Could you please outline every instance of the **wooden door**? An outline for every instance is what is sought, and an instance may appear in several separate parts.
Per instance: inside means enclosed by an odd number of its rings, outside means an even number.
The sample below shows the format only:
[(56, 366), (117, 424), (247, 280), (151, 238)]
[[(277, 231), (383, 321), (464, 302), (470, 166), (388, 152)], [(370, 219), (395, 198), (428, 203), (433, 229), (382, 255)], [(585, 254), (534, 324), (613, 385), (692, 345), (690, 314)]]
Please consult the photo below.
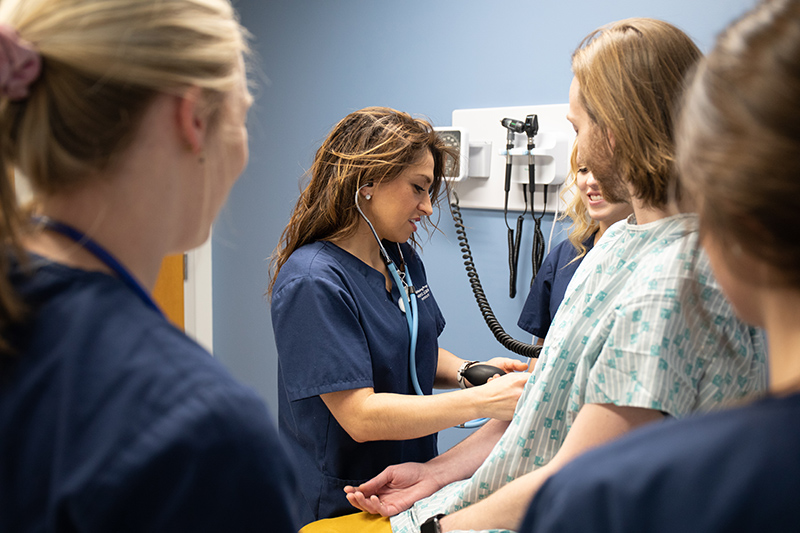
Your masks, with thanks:
[(153, 293), (153, 298), (168, 318), (172, 322), (182, 330), (185, 330), (184, 313), (184, 290), (185, 268), (185, 253), (166, 257), (163, 261), (159, 275)]

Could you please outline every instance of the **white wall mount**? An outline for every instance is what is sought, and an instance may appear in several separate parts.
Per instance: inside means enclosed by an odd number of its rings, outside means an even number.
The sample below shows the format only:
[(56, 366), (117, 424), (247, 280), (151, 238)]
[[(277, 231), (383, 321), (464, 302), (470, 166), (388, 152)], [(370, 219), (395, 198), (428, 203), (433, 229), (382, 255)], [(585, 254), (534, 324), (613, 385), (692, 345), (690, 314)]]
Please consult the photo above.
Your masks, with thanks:
[[(571, 123), (566, 119), (568, 104), (545, 105), (453, 110), (451, 127), (436, 128), (439, 130), (457, 130), (462, 139), (469, 139), (469, 159), (466, 175), (450, 178), (452, 186), (458, 195), (460, 206), (465, 208), (504, 209), (505, 199), (506, 139), (507, 129), (501, 125), (502, 119), (509, 118), (524, 121), (528, 114), (537, 114), (540, 132), (534, 137), (535, 145), (533, 151), (536, 168), (535, 210), (541, 211), (544, 205), (543, 185), (548, 185), (547, 211), (554, 211), (561, 204), (557, 186), (564, 182), (569, 172), (569, 159), (575, 135)], [(522, 185), (528, 183), (528, 162), (527, 137), (524, 133), (515, 134), (515, 146), (510, 150), (513, 162), (508, 207), (510, 211), (523, 211), (525, 204)]]

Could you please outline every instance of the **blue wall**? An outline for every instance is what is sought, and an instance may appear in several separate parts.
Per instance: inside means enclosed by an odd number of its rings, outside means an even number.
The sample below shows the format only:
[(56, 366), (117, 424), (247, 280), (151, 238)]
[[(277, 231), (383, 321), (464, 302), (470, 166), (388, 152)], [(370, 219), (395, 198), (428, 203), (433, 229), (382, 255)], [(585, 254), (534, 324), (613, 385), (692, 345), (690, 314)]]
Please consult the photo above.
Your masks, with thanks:
[[(754, 0), (576, 0), (559, 2), (524, 0), (406, 0), (399, 2), (364, 0), (242, 0), (235, 2), (244, 23), (255, 37), (256, 72), (252, 79), (257, 100), (250, 117), (250, 165), (234, 188), (215, 228), (213, 243), (214, 347), (215, 353), (237, 377), (259, 391), (277, 416), (277, 359), (265, 293), (268, 282), (268, 258), (277, 243), (300, 189), (299, 181), (329, 129), (348, 112), (370, 105), (383, 105), (426, 116), (436, 125), (449, 125), (453, 109), (565, 103), (569, 92), (571, 52), (588, 32), (610, 21), (635, 16), (662, 18), (679, 26), (708, 51), (717, 32), (752, 5)], [(443, 213), (440, 232), (424, 243), (423, 254), (432, 288), (448, 322), (440, 345), (465, 358), (485, 359), (504, 353), (484, 323), (470, 292), (449, 214)], [(516, 326), (530, 276), (531, 223), (527, 221), (518, 296), (509, 300), (506, 234), (502, 213), (476, 210), (463, 211), (478, 270), (492, 306), (508, 333), (523, 341), (530, 337)], [(447, 430), (442, 437), (442, 450), (464, 436), (463, 430)], [(554, 218), (547, 216), (542, 229), (547, 237)], [(558, 224), (554, 242), (563, 238), (563, 224)]]

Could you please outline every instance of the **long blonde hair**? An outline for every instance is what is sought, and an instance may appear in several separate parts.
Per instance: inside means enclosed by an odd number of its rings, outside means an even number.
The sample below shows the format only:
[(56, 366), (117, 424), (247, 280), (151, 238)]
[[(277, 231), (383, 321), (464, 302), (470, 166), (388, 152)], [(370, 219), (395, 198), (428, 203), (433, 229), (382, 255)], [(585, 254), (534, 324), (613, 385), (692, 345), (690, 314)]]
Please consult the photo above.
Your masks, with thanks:
[[(41, 57), (41, 75), (30, 85), (28, 97), (13, 101), (0, 96), (0, 239), (23, 259), (19, 240), (29, 224), (16, 202), (8, 170), (16, 166), (26, 176), (35, 195), (49, 195), (66, 191), (101, 175), (131, 144), (145, 109), (158, 93), (179, 93), (189, 87), (200, 87), (212, 117), (217, 115), (225, 94), (234, 88), (240, 76), (240, 59), (247, 49), (246, 36), (228, 0), (4, 0), (0, 10), (0, 21), (14, 29), (22, 39), (32, 44)], [(24, 309), (8, 281), (8, 256), (3, 252), (0, 256), (0, 351), (8, 351), (8, 329), (23, 319)]]
[[(577, 184), (577, 175), (580, 170), (577, 158), (578, 150), (575, 142), (570, 157), (570, 171), (561, 193), (561, 198), (566, 204), (566, 208), (560, 218), (561, 221), (568, 217), (572, 222), (569, 228), (568, 239), (574, 247), (578, 253), (571, 262), (581, 259), (587, 252), (584, 242), (598, 231), (599, 223), (591, 218), (580, 194), (575, 191)], [(565, 195), (569, 190), (574, 193), (571, 198), (566, 199)]]

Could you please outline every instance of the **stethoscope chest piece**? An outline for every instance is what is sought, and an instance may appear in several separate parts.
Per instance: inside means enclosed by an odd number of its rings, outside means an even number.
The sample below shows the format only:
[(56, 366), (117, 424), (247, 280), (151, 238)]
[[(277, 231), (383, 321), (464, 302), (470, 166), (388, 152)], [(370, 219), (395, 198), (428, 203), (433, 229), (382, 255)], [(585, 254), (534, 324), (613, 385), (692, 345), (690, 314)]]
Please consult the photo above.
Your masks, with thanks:
[[(403, 278), (398, 277), (396, 280), (398, 283), (399, 290), (401, 291), (401, 295), (398, 299), (398, 306), (402, 313), (406, 313), (406, 309), (405, 300), (410, 302), (412, 296), (415, 292), (414, 287), (406, 284), (403, 280)], [(416, 312), (416, 309), (412, 309), (412, 312)], [(402, 293), (405, 292), (405, 299)], [(404, 274), (404, 278), (405, 276), (408, 274)]]

